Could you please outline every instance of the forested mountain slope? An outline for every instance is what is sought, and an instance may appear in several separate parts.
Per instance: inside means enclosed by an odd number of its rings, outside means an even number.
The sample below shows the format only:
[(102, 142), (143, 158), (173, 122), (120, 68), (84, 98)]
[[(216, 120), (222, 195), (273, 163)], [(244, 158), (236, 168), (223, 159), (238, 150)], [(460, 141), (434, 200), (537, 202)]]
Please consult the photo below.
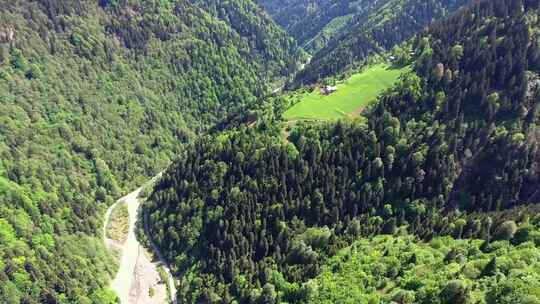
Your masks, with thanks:
[[(525, 215), (519, 227), (513, 222), (507, 222), (502, 226), (517, 230), (501, 230), (490, 244), (481, 240), (462, 239), (458, 240), (448, 237), (440, 237), (423, 243), (410, 236), (379, 236), (368, 239), (361, 239), (341, 251), (322, 266), (321, 274), (307, 284), (310, 290), (308, 302), (313, 304), (326, 303), (402, 303), (406, 304), (419, 303), (433, 304), (480, 303), (538, 303), (540, 299), (540, 218), (533, 215), (531, 219)], [(514, 234), (507, 240), (503, 234), (509, 232)]]
[[(472, 2), (468, 0), (408, 0), (348, 1), (342, 0), (332, 2), (331, 9), (322, 9), (307, 17), (304, 24), (299, 25), (298, 32), (308, 36), (307, 49), (314, 51), (312, 61), (296, 78), (296, 84), (310, 84), (323, 78), (341, 73), (362, 64), (370, 55), (383, 53), (411, 37), (433, 22), (443, 18), (463, 5)], [(316, 16), (320, 15), (325, 16), (334, 11), (347, 12), (347, 14), (337, 18), (332, 15), (330, 23), (326, 23)], [(315, 33), (311, 33), (304, 28), (313, 28), (317, 29)], [(318, 23), (327, 29), (320, 29), (312, 23)], [(295, 29), (293, 28), (290, 33), (295, 37)], [(304, 43), (304, 39), (299, 37), (299, 43)], [(325, 37), (324, 31), (328, 32)]]
[(298, 22), (305, 20), (310, 13), (321, 10), (322, 7), (326, 7), (332, 1), (328, 0), (293, 0), (285, 2), (274, 0), (257, 0), (257, 3), (266, 10), (279, 25), (286, 29), (288, 29)]
[[(472, 1), (460, 0), (432, 0), (428, 1), (406, 0), (303, 0), (290, 1), (258, 0), (259, 4), (285, 29), (292, 35), (305, 50), (314, 55), (317, 65), (326, 64), (325, 70), (331, 68), (331, 63), (327, 62), (331, 57), (337, 55), (349, 60), (341, 62), (335, 62), (334, 70), (323, 73), (322, 77), (334, 75), (335, 71), (342, 72), (353, 62), (366, 59), (370, 54), (387, 50), (407, 39), (432, 22), (442, 18), (461, 6)], [(351, 52), (346, 55), (342, 52)]]
[[(301, 124), (293, 128), (284, 141), (280, 128), (264, 119), (261, 123), (202, 138), (187, 147), (157, 185), (147, 206), (156, 243), (166, 252), (180, 278), (178, 302), (227, 303), (235, 299), (240, 303), (304, 303), (313, 296), (308, 280), (318, 275), (325, 260), (359, 236), (390, 234), (405, 230), (426, 241), (438, 235), (488, 240), (512, 240), (517, 228), (515, 222), (526, 223), (525, 215), (535, 213), (539, 187), (538, 120), (538, 75), (540, 71), (539, 16), (538, 1), (518, 0), (480, 1), (432, 26), (411, 42), (414, 52), (413, 71), (402, 78), (398, 85), (381, 96), (377, 104), (365, 114), (367, 120), (321, 124)], [(516, 287), (494, 279), (495, 289)], [(530, 277), (531, 284), (537, 284), (537, 277)], [(493, 301), (487, 303), (510, 303)]]
[[(298, 51), (296, 42), (283, 32), (263, 11), (260, 7), (250, 0), (232, 0), (228, 1), (212, 0), (191, 0), (191, 2), (204, 9), (230, 26), (242, 37), (248, 40), (251, 47), (261, 53), (257, 55), (257, 59), (268, 64), (266, 68), (270, 71), (280, 73), (280, 75), (289, 75), (296, 71), (299, 63), (306, 60), (306, 54)], [(261, 81), (272, 81), (272, 77), (265, 76), (258, 79)]]
[(256, 2), (267, 11), (270, 16), (280, 25), (287, 30), (296, 23), (302, 21), (311, 13), (320, 9), (331, 2), (328, 0), (293, 0), (285, 2), (273, 0), (257, 0)]
[(243, 11), (234, 12), (236, 18), (244, 18), (257, 26), (241, 31), (215, 16), (205, 7), (196, 5), (186, 0), (162, 1), (76, 1), (41, 0), (37, 1), (1, 1), (0, 6), (0, 303), (109, 303), (115, 299), (106, 289), (114, 267), (99, 237), (100, 216), (113, 199), (167, 165), (182, 143), (237, 108), (254, 102), (267, 91), (268, 86), (295, 71), (299, 53), (292, 40), (247, 0)]
[(291, 34), (307, 52), (314, 53), (323, 47), (333, 36), (338, 34), (353, 16), (360, 11), (365, 11), (370, 9), (381, 1), (361, 1), (339, 0), (301, 0), (291, 1), (259, 0), (259, 2), (275, 20), (279, 24)]

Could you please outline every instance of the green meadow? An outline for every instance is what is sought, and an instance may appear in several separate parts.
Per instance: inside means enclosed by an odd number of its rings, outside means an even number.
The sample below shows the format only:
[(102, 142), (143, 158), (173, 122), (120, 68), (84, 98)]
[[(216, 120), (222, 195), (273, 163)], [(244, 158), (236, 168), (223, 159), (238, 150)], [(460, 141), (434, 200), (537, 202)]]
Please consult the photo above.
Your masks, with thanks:
[(318, 88), (309, 93), (292, 95), (290, 98), (296, 98), (300, 100), (283, 114), (286, 120), (318, 119), (321, 120), (327, 120), (358, 116), (366, 106), (375, 100), (380, 93), (394, 84), (400, 76), (409, 67), (397, 68), (392, 67), (388, 64), (379, 64), (368, 68), (361, 72), (353, 75), (348, 79), (337, 84), (338, 91), (328, 95), (322, 95)]

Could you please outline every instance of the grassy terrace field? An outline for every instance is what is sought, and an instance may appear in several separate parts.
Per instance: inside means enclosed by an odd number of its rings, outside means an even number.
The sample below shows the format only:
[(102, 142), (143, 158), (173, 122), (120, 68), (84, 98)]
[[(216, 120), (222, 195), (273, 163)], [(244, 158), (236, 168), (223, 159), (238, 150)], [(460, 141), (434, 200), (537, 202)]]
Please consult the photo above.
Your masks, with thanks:
[(295, 94), (289, 97), (292, 98), (301, 99), (298, 102), (284, 113), (284, 119), (289, 120), (314, 119), (328, 120), (349, 117), (353, 117), (359, 115), (364, 107), (376, 99), (378, 94), (395, 83), (402, 72), (408, 69), (408, 67), (400, 68), (394, 68), (387, 64), (378, 64), (352, 76), (348, 79), (342, 82), (337, 84), (338, 91), (329, 95), (322, 95), (317, 88), (310, 93), (300, 94)]

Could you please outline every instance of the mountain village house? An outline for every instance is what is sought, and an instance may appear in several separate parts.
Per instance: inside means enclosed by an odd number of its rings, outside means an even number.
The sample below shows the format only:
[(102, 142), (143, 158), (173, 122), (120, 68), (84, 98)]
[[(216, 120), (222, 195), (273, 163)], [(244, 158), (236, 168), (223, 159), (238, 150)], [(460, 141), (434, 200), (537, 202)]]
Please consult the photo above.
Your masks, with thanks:
[(328, 86), (322, 86), (320, 89), (321, 96), (322, 95), (328, 95), (333, 93), (337, 91), (338, 90), (336, 86), (330, 86), (326, 85)]

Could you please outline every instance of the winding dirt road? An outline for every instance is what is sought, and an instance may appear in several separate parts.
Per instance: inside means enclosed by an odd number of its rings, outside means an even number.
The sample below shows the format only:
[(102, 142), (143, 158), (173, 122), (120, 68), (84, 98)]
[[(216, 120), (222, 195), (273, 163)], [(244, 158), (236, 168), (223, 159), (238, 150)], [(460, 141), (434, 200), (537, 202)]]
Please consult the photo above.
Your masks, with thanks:
[[(121, 251), (120, 267), (110, 287), (117, 293), (121, 304), (159, 304), (171, 302), (176, 304), (176, 291), (172, 274), (167, 264), (147, 233), (147, 225), (145, 225), (145, 231), (151, 243), (155, 256), (154, 261), (151, 255), (139, 242), (136, 237), (136, 223), (141, 202), (138, 196), (143, 188), (139, 188), (121, 199), (120, 199), (108, 209), (105, 215), (103, 234), (105, 242), (109, 248), (116, 247)], [(124, 201), (127, 203), (129, 214), (129, 230), (127, 240), (122, 244), (114, 244), (114, 242), (106, 237), (106, 229), (109, 218), (115, 205)], [(168, 282), (163, 282), (157, 269), (161, 266), (165, 271), (168, 278)], [(171, 286), (167, 294), (167, 285)]]

